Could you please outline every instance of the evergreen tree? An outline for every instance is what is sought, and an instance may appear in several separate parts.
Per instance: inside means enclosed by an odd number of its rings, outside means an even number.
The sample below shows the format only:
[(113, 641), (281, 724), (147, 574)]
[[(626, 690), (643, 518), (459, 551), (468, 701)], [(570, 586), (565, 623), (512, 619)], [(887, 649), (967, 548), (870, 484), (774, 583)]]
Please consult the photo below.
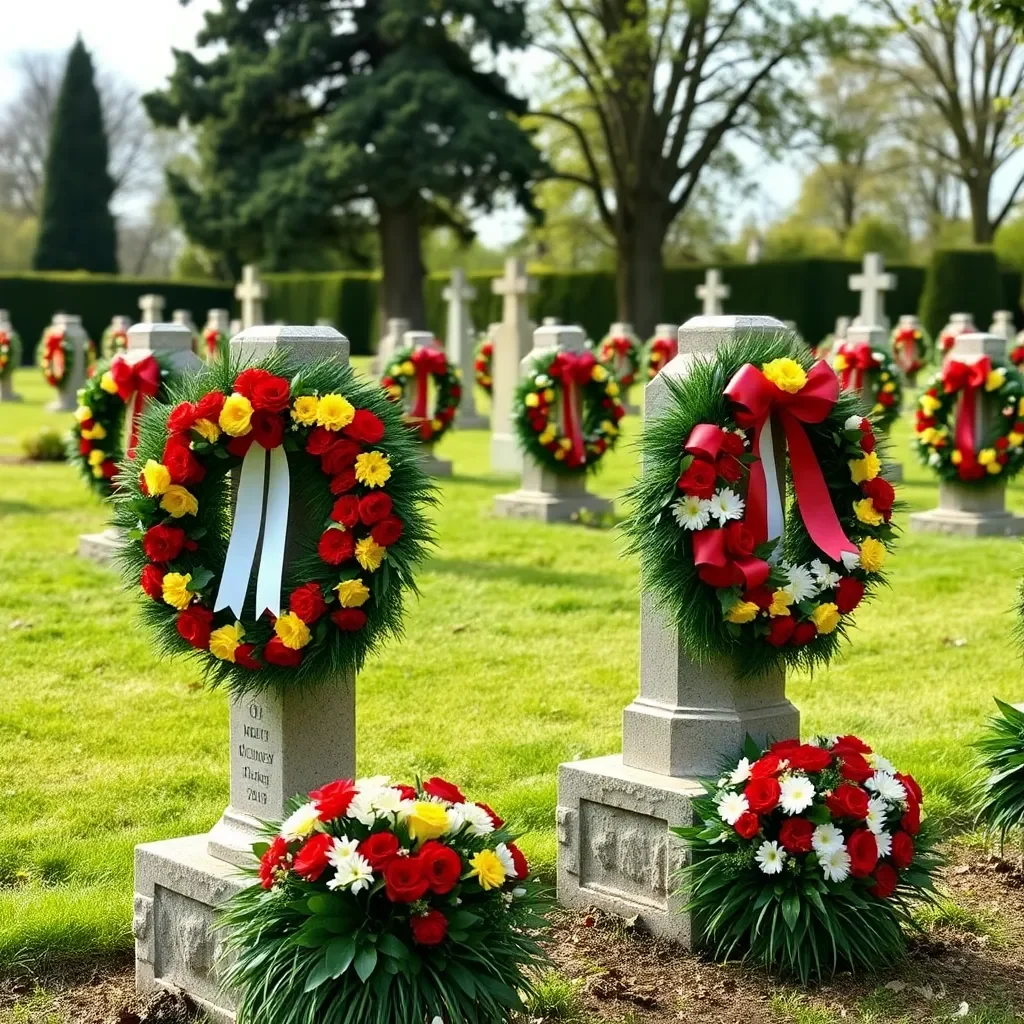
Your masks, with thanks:
[(468, 236), (467, 209), (489, 210), (499, 195), (511, 195), (533, 212), (528, 188), (544, 168), (529, 136), (516, 121), (526, 106), (509, 92), (500, 74), (479, 67), (486, 54), (526, 45), (525, 0), (448, 0), (442, 14), (434, 0), (258, 0), (221, 0), (220, 10), (208, 14), (197, 44), (222, 48), (205, 62), (191, 53), (176, 52), (176, 67), (167, 89), (144, 98), (155, 122), (172, 127), (183, 119), (200, 128), (200, 171), (194, 175), (169, 174), (169, 184), (187, 233), (198, 244), (225, 255), (232, 266), (251, 260), (280, 266), (299, 243), (343, 230), (345, 217), (363, 211), (374, 219), (384, 275), (382, 310), (425, 327), (421, 231), (426, 225), (449, 224)]
[(108, 143), (90, 55), (79, 37), (70, 52), (54, 115), (45, 170), (45, 181), (40, 228), (33, 266), (38, 270), (82, 270), (94, 272), (118, 273), (116, 227), (109, 206), (114, 187), (108, 168)]

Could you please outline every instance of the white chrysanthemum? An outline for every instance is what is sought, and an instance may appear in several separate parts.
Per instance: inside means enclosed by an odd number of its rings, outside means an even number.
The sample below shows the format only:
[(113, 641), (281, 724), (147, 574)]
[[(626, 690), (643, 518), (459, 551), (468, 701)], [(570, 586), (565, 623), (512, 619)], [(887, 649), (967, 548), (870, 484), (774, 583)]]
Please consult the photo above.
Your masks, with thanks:
[(728, 780), (731, 785), (737, 786), (747, 781), (751, 775), (751, 764), (749, 758), (743, 757), (736, 767), (729, 775)]
[(793, 775), (782, 779), (781, 787), (780, 805), (785, 813), (791, 815), (797, 814), (811, 806), (816, 792), (814, 786), (806, 776), (798, 775)]
[(397, 820), (403, 823), (407, 820), (416, 804), (416, 800), (402, 800), (399, 806), (397, 814)]
[(830, 822), (816, 826), (812, 835), (812, 848), (821, 856), (827, 854), (844, 847), (844, 839), (842, 831)]
[(551, 378), (544, 374), (538, 374), (535, 378), (534, 385), (539, 388), (547, 388), (551, 383)]
[(781, 873), (788, 853), (775, 841), (764, 841), (758, 849), (755, 856), (761, 871), (768, 875)]
[(448, 825), (447, 830), (448, 834), (454, 834), (459, 832), (463, 827), (465, 823), (465, 818), (463, 812), (464, 805), (454, 805), (446, 808), (446, 813), (448, 821)]
[(932, 467), (938, 467), (942, 464), (942, 459), (938, 452), (932, 452), (928, 457), (928, 464)]
[(896, 770), (893, 764), (882, 755), (875, 753), (871, 753), (864, 756), (868, 763), (876, 772), (880, 772), (895, 776)]
[(464, 820), (469, 826), (469, 830), (472, 835), (479, 836), (488, 835), (494, 831), (494, 825), (490, 815), (484, 809), (473, 803), (467, 802), (459, 806)]
[(501, 843), (495, 849), (495, 853), (502, 865), (508, 878), (515, 878), (517, 873), (515, 867), (514, 860), (510, 851), (505, 843)]
[(844, 429), (849, 430), (860, 430), (863, 417), (859, 415), (852, 415), (844, 422)]
[(740, 520), (743, 516), (745, 504), (742, 498), (730, 488), (726, 487), (716, 492), (710, 500), (709, 513), (717, 520), (720, 525), (732, 520)]
[(879, 797), (889, 802), (900, 803), (906, 800), (907, 794), (903, 783), (896, 779), (892, 775), (885, 772), (876, 771), (865, 784), (867, 788), (877, 793)]
[(373, 808), (378, 811), (393, 814), (397, 813), (403, 800), (402, 793), (399, 789), (389, 786), (385, 786), (376, 791), (373, 795), (371, 800)]
[(826, 563), (816, 558), (809, 564), (809, 568), (820, 589), (824, 589), (836, 587), (840, 583), (841, 576)]
[(373, 871), (371, 865), (363, 856), (357, 853), (345, 859), (337, 867), (336, 874), (327, 884), (329, 889), (350, 889), (354, 894), (369, 888), (373, 881)]
[(788, 582), (784, 589), (789, 596), (797, 603), (807, 600), (817, 594), (819, 588), (808, 566), (800, 565), (787, 565), (783, 567), (787, 574)]
[(844, 567), (848, 572), (852, 571), (860, 566), (860, 555), (859, 551), (855, 552), (845, 551), (841, 553), (841, 560)]
[(848, 852), (845, 847), (841, 846), (819, 856), (819, 862), (826, 880), (836, 882), (841, 882), (849, 878), (851, 860)]
[(358, 821), (368, 827), (372, 827), (376, 820), (376, 815), (373, 805), (377, 790), (371, 790), (367, 792), (359, 791), (350, 803), (346, 813), (347, 817)]
[(336, 867), (347, 861), (358, 853), (359, 840), (350, 838), (346, 836), (341, 836), (334, 839), (333, 845), (328, 853), (328, 861)]
[(883, 831), (887, 816), (887, 805), (886, 801), (878, 797), (872, 797), (868, 803), (868, 812), (865, 820), (869, 830), (877, 834)]
[(320, 820), (317, 808), (313, 801), (303, 805), (296, 810), (281, 824), (281, 836), (287, 840), (292, 841), (304, 838), (312, 833)]
[(888, 856), (892, 850), (892, 835), (884, 831), (875, 833), (876, 843), (878, 851), (878, 855), (880, 858)]
[(747, 799), (743, 794), (731, 793), (726, 793), (717, 800), (717, 809), (720, 816), (726, 824), (734, 825), (741, 815), (749, 811), (749, 805)]
[(706, 527), (710, 520), (711, 501), (691, 495), (687, 495), (674, 502), (671, 507), (672, 513), (678, 525), (682, 528), (690, 530), (700, 530)]
[(361, 792), (374, 791), (390, 786), (391, 779), (387, 774), (358, 779), (355, 784), (356, 788)]

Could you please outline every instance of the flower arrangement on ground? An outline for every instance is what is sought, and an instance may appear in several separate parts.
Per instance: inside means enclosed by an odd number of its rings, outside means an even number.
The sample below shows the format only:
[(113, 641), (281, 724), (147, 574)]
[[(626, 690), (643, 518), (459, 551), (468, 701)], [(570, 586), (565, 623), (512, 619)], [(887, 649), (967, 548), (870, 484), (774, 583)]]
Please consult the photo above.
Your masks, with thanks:
[(493, 392), (493, 375), (492, 371), (494, 344), (488, 338), (486, 334), (482, 334), (475, 349), (474, 358), (474, 372), (476, 385), (489, 395)]
[(598, 348), (598, 358), (602, 365), (614, 375), (623, 393), (627, 394), (635, 380), (642, 364), (642, 348), (639, 338), (630, 331), (619, 330), (604, 337)]
[(20, 337), (11, 327), (0, 326), (0, 379), (6, 379), (12, 376), (15, 369), (19, 366), (21, 361), (22, 345)]
[[(417, 345), (397, 350), (386, 368), (380, 383), (388, 397), (397, 404), (402, 402), (408, 388), (414, 388), (412, 406), (406, 410), (405, 421), (414, 427), (420, 440), (426, 444), (434, 444), (446, 433), (454, 421), (461, 397), (461, 383), (458, 369), (450, 363), (440, 345)], [(434, 391), (433, 408), (430, 403), (431, 383)]]
[[(126, 579), (145, 593), (144, 613), (161, 652), (190, 652), (200, 659), (211, 684), (225, 683), (235, 690), (310, 684), (357, 670), (385, 638), (401, 633), (404, 596), (415, 588), (413, 574), (432, 535), (423, 510), (435, 497), (419, 465), (418, 445), (401, 420), (400, 412), (375, 383), (361, 381), (350, 367), (329, 359), (305, 365), (280, 351), (247, 368), (219, 360), (171, 382), (169, 402), (151, 401), (144, 410), (134, 462), (121, 464), (114, 522), (130, 533), (122, 558)], [(240, 468), (239, 492), (252, 484), (253, 501), (237, 500), (233, 518), (249, 525), (231, 537), (264, 534), (255, 601), (251, 582), (253, 547), (240, 565), (233, 560), (224, 523), (232, 518), (230, 473)], [(290, 537), (293, 553), (284, 565), (284, 531), (289, 515), (289, 494), (295, 495), (309, 526)], [(268, 459), (270, 485), (264, 498), (264, 470)]]
[(836, 347), (832, 362), (833, 367), (839, 375), (842, 388), (858, 394), (871, 414), (878, 429), (886, 433), (899, 416), (903, 394), (902, 376), (892, 356), (883, 349), (871, 346), (868, 342), (844, 340)]
[(620, 386), (614, 375), (587, 350), (576, 353), (553, 348), (533, 354), (531, 364), (517, 386), (513, 404), (513, 418), (520, 445), (535, 462), (561, 475), (574, 475), (596, 470), (604, 454), (615, 446), (619, 435), (619, 424), (626, 412), (620, 401)]
[(232, 899), (221, 918), (233, 956), (224, 981), (238, 993), (238, 1024), (304, 1024), (313, 1020), (344, 1024), (424, 1024), (439, 1017), (449, 1024), (486, 1024), (507, 1020), (531, 989), (529, 970), (545, 962), (535, 934), (548, 926), (541, 914), (550, 904), (502, 819), (487, 805), (468, 801), (456, 785), (436, 777), (412, 786), (381, 778), (335, 781), (290, 804), (290, 815), (257, 847), (259, 881)]
[[(882, 464), (871, 422), (859, 413), (856, 395), (841, 391), (835, 374), (825, 362), (815, 362), (789, 335), (749, 337), (718, 349), (711, 358), (695, 358), (685, 379), (666, 379), (671, 399), (669, 411), (646, 422), (641, 448), (644, 477), (629, 490), (630, 514), (624, 525), (630, 551), (639, 555), (641, 580), (680, 631), (682, 642), (692, 657), (702, 662), (731, 657), (740, 675), (759, 675), (783, 663), (810, 666), (827, 662), (837, 651), (856, 607), (884, 581), (884, 565), (895, 536), (891, 521), (896, 494), (881, 474)], [(791, 489), (787, 496), (787, 474), (772, 452), (783, 435), (789, 450)]]
[[(997, 699), (998, 714), (989, 719), (985, 734), (974, 744), (980, 755), (980, 766), (987, 773), (980, 787), (978, 802), (978, 819), (991, 833), (998, 834), (1001, 844), (1005, 842), (1008, 833), (1024, 826), (1024, 712), (1018, 708)], [(1021, 632), (1018, 627), (1018, 641)]]
[[(921, 462), (933, 469), (941, 479), (959, 483), (985, 484), (994, 480), (1004, 481), (1013, 477), (1024, 464), (1024, 377), (1018, 369), (1005, 361), (983, 356), (960, 359), (949, 357), (919, 397), (916, 416), (914, 446)], [(978, 404), (985, 401), (999, 403), (999, 413), (979, 432)]]
[(842, 970), (878, 970), (902, 958), (906, 947), (902, 926), (910, 923), (914, 902), (932, 898), (934, 873), (940, 862), (924, 820), (923, 795), (917, 782), (855, 736), (775, 742), (766, 753), (748, 738), (744, 758), (717, 781), (706, 785), (708, 796), (694, 802), (695, 826), (675, 830), (691, 844), (692, 860), (686, 879), (687, 907), (701, 923), (704, 941), (720, 959), (738, 957), (764, 968), (796, 976), (802, 983)]
[(678, 354), (678, 337), (655, 334), (649, 341), (645, 350), (646, 379), (651, 380), (659, 373), (662, 368)]

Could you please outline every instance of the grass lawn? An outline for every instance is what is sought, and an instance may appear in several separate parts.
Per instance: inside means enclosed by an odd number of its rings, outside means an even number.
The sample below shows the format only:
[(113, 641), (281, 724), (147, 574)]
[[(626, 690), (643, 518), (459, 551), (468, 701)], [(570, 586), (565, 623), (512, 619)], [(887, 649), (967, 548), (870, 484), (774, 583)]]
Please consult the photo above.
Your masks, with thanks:
[[(25, 404), (0, 407), (0, 663), (5, 687), (0, 709), (0, 966), (130, 948), (132, 850), (136, 843), (207, 830), (227, 801), (227, 720), (225, 695), (203, 691), (188, 664), (155, 660), (113, 572), (77, 559), (77, 535), (104, 526), (104, 510), (69, 466), (11, 462), (22, 429), (71, 419), (42, 412), (48, 393), (37, 370), (23, 370), (15, 378)], [(487, 432), (454, 432), (438, 451), (455, 462), (456, 477), (443, 483), (436, 553), (421, 575), (422, 600), (408, 609), (407, 637), (367, 667), (358, 682), (360, 772), (446, 774), (526, 829), (524, 849), (546, 868), (554, 865), (555, 770), (559, 762), (618, 750), (621, 710), (636, 692), (639, 636), (636, 565), (619, 555), (620, 540), (612, 531), (497, 521), (491, 515), (493, 497), (515, 483), (489, 473)], [(1009, 636), (1014, 589), (1022, 560), (1015, 540), (968, 541), (907, 535), (892, 566), (893, 591), (859, 613), (855, 641), (827, 673), (790, 678), (789, 694), (802, 711), (805, 731), (858, 731), (925, 785), (929, 807), (955, 829), (968, 828), (968, 747), (992, 708), (991, 698), (1021, 699), (1024, 683)], [(907, 422), (898, 427), (895, 446), (908, 476), (900, 494), (913, 510), (933, 505), (938, 487), (906, 452)], [(626, 443), (591, 486), (608, 497), (618, 494), (636, 471), (635, 451)], [(1024, 489), (1018, 484), (1009, 501), (1024, 512)], [(635, 438), (639, 420), (627, 420), (627, 442)]]

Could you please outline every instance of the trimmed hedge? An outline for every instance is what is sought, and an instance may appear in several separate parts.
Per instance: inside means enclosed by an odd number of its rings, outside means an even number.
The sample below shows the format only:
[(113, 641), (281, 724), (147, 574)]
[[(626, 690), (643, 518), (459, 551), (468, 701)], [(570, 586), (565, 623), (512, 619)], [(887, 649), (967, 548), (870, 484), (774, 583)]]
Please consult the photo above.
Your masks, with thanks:
[[(928, 334), (936, 339), (953, 312), (971, 312), (979, 330), (988, 330), (994, 310), (1002, 308), (1006, 297), (1006, 287), (1001, 279), (995, 253), (991, 248), (937, 250), (933, 253), (927, 281), (921, 299), (919, 315)], [(1019, 298), (1006, 308), (1017, 310), (1019, 302)]]
[(189, 309), (198, 325), (204, 323), (209, 308), (235, 309), (232, 285), (189, 281), (167, 281), (73, 272), (64, 272), (0, 274), (0, 307), (9, 310), (12, 323), (23, 339), (22, 363), (29, 366), (34, 362), (37, 340), (56, 312), (80, 315), (88, 335), (97, 342), (115, 314), (138, 318), (138, 299), (142, 294), (155, 293), (165, 296), (165, 314), (169, 320), (173, 309)]

